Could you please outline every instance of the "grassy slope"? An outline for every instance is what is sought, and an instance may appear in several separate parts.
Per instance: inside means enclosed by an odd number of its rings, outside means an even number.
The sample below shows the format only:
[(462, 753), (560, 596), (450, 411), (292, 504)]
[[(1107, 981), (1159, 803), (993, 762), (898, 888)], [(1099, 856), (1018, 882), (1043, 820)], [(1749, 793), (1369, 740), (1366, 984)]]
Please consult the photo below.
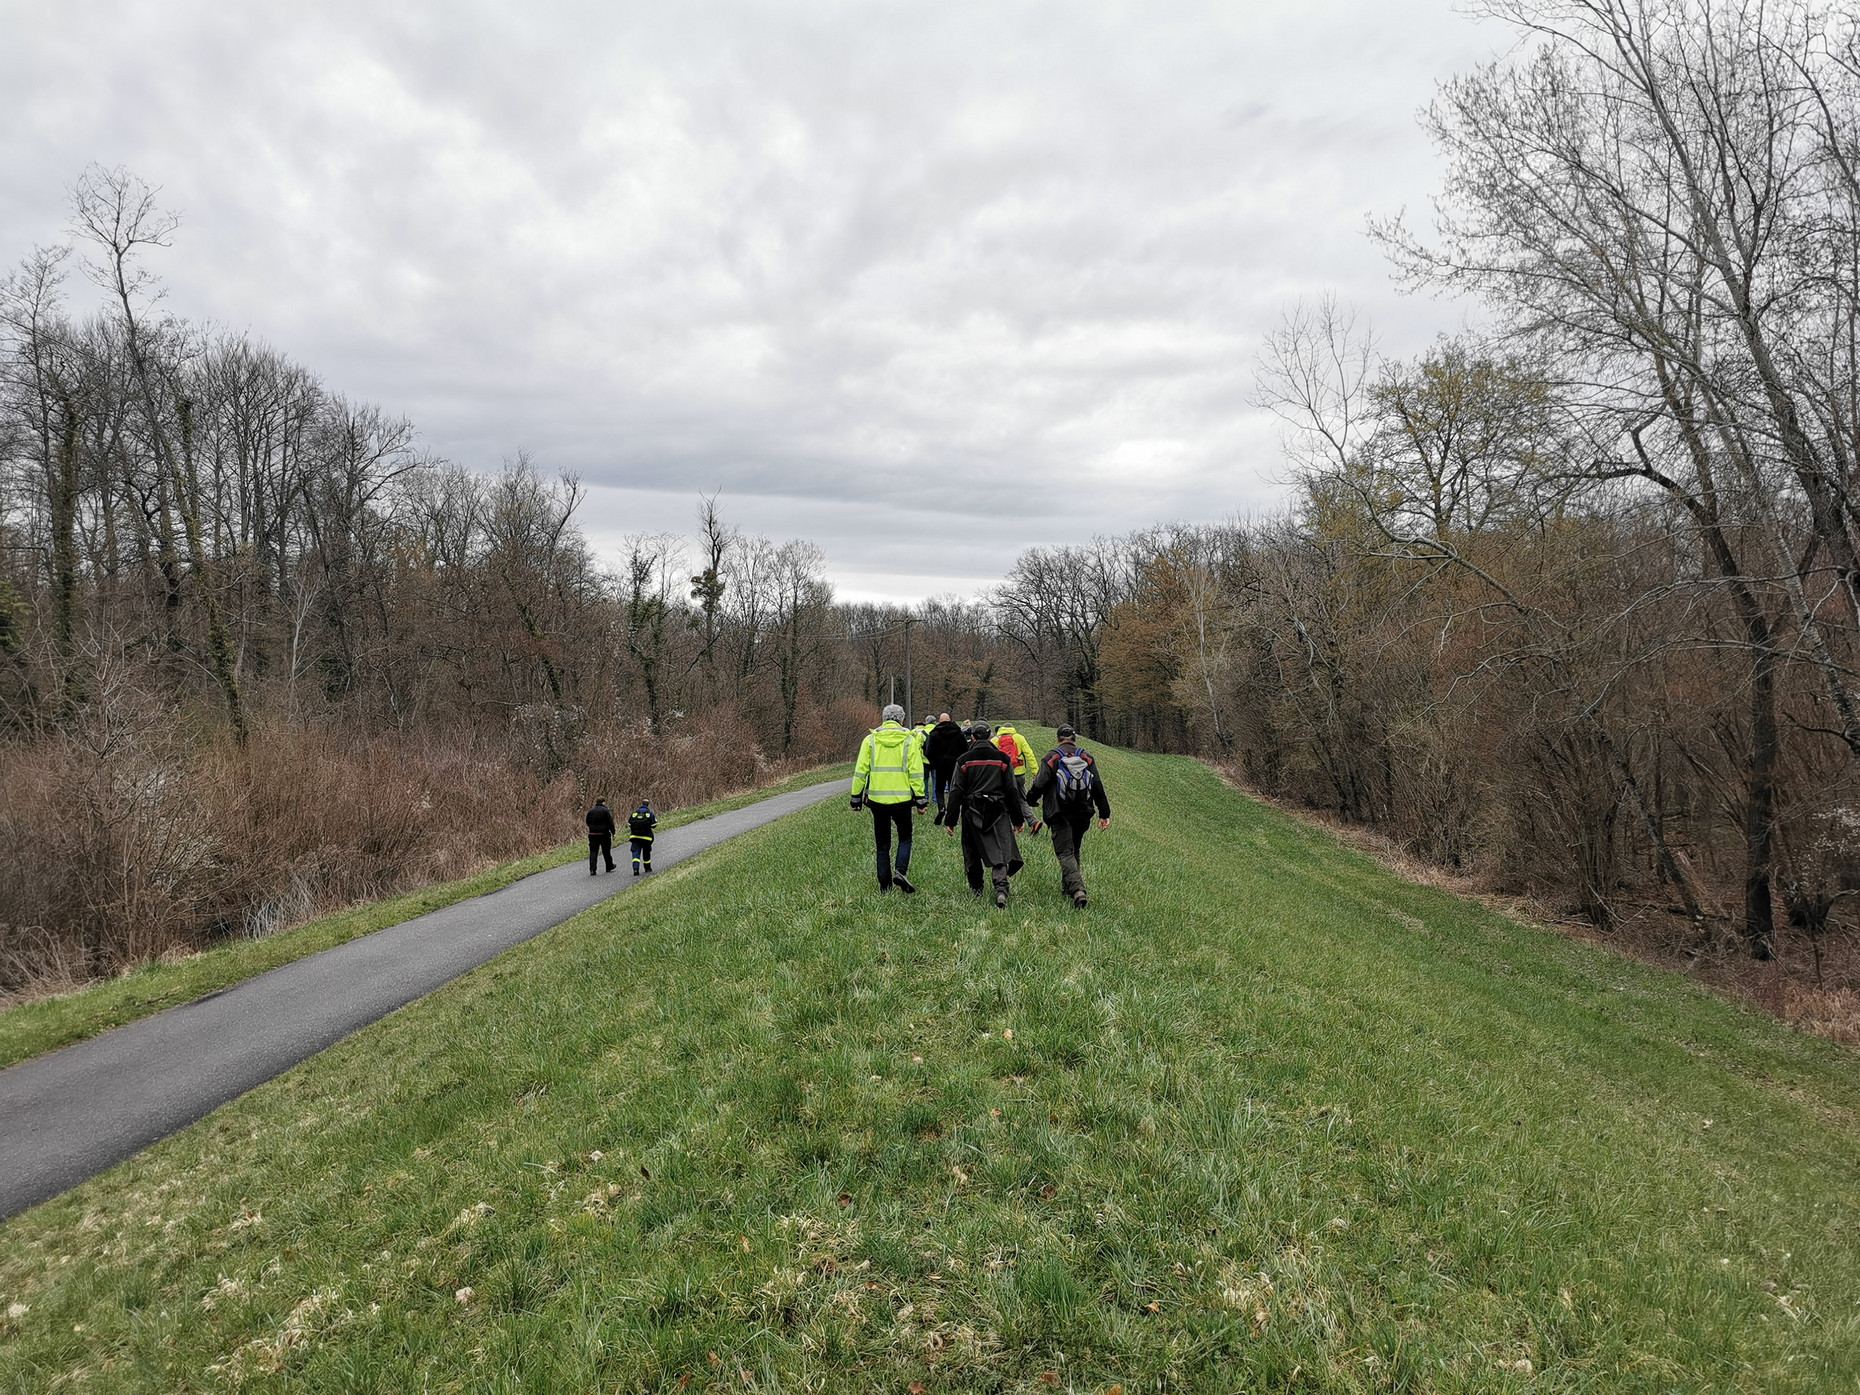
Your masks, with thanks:
[[(429, 886), (400, 896), (337, 912), (263, 939), (230, 941), (186, 958), (149, 963), (123, 976), (89, 985), (75, 992), (22, 1004), (0, 1013), (0, 1068), (195, 999), (278, 966), (443, 907), (495, 891), (522, 878), (585, 857), (585, 840), (490, 869), (460, 880)], [(660, 827), (667, 828), (740, 807), (773, 794), (851, 774), (851, 765), (805, 772), (779, 784), (663, 815)]]
[(1860, 1368), (1860, 1075), (1854, 1057), (1656, 973), (1415, 886), (1229, 790), (1192, 762), (1104, 753), (1119, 822), (1087, 843), (1093, 909), (1064, 906), (1044, 840), (1005, 915), (970, 900), (947, 842), (919, 855), (919, 897), (876, 899), (869, 884), (869, 823), (830, 803), (733, 842), (514, 951), (0, 1233), (0, 1388), (32, 1392), (82, 1370), (89, 1390), (221, 1388), (274, 1371), (293, 1389), (417, 1390), (735, 1389), (1254, 1390), (1854, 1390)]

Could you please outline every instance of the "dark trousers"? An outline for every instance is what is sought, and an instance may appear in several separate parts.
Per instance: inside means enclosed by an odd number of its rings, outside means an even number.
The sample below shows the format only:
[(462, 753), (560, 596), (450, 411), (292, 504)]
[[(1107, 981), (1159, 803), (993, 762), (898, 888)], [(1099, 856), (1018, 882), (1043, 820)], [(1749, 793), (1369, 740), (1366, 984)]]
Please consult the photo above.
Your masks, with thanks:
[(588, 837), (589, 847), (589, 868), (591, 875), (597, 871), (597, 860), (604, 856), (606, 869), (609, 873), (615, 869), (615, 863), (612, 854), (612, 833), (590, 833)]
[(1071, 898), (1086, 891), (1080, 864), (1083, 837), (1091, 827), (1092, 817), (1089, 811), (1082, 814), (1061, 812), (1049, 825), (1053, 848), (1061, 870), (1063, 894)]
[(892, 803), (868, 802), (874, 821), (878, 885), (882, 888), (889, 888), (893, 880), (892, 857), (893, 831), (895, 825), (897, 836), (896, 870), (897, 875), (906, 875), (911, 858), (913, 837), (913, 805), (910, 800)]
[(646, 871), (651, 871), (652, 839), (630, 838), (632, 863), (636, 872), (642, 868)]
[(1006, 864), (987, 864), (980, 835), (966, 817), (962, 820), (961, 839), (965, 873), (970, 889), (978, 894), (983, 890), (984, 882), (983, 872), (986, 867), (996, 891), (1008, 891), (1010, 875)]
[(953, 772), (953, 768), (942, 770), (926, 767), (926, 790), (939, 813), (947, 799), (948, 789)]

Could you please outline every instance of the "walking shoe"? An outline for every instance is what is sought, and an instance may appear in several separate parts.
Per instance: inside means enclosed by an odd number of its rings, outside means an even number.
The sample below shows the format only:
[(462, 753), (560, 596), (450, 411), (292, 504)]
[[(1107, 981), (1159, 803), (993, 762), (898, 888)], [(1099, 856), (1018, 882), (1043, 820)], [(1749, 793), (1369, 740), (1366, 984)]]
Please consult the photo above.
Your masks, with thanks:
[(912, 883), (901, 873), (894, 875), (893, 885), (903, 894), (914, 894), (916, 889)]
[(892, 883), (881, 883), (878, 888), (879, 894), (887, 894), (892, 890)]
[(1009, 900), (1008, 891), (1005, 889), (998, 889), (995, 894), (995, 903), (998, 909), (1006, 909)]
[(1079, 909), (1085, 909), (1088, 905), (1088, 898), (1085, 892), (1081, 891), (1074, 894), (1072, 899), (1075, 907)]
[(633, 875), (637, 877), (641, 875), (641, 869), (637, 864), (633, 868)]

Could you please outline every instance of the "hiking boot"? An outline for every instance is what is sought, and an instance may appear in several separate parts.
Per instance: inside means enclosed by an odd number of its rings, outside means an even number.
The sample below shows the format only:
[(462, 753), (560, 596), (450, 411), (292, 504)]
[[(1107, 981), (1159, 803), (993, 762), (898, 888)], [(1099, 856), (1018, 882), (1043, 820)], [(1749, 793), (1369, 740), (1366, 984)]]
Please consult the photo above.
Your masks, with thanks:
[(905, 894), (915, 894), (916, 889), (903, 873), (894, 874), (893, 885), (901, 892)]
[(1088, 896), (1083, 890), (1073, 895), (1072, 900), (1076, 909), (1085, 909), (1088, 905)]
[(998, 909), (1006, 909), (1008, 905), (1009, 894), (1006, 888), (996, 889), (995, 896), (995, 903)]

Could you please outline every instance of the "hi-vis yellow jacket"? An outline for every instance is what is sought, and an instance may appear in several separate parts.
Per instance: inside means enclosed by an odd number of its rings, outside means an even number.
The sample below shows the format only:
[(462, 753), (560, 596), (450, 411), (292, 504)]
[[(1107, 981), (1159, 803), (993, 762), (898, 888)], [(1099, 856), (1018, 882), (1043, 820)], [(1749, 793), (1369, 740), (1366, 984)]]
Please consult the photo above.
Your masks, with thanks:
[(925, 792), (922, 742), (915, 731), (906, 728), (896, 721), (886, 721), (863, 738), (856, 765), (851, 792), (854, 798), (862, 797), (874, 803), (898, 803), (925, 798)]
[(1036, 771), (1039, 759), (1028, 740), (1010, 726), (1000, 726), (994, 733), (995, 744), (1004, 751), (1008, 748), (1001, 738), (1012, 737), (1018, 754), (1012, 763), (1014, 774), (1024, 777), (1032, 777)]

